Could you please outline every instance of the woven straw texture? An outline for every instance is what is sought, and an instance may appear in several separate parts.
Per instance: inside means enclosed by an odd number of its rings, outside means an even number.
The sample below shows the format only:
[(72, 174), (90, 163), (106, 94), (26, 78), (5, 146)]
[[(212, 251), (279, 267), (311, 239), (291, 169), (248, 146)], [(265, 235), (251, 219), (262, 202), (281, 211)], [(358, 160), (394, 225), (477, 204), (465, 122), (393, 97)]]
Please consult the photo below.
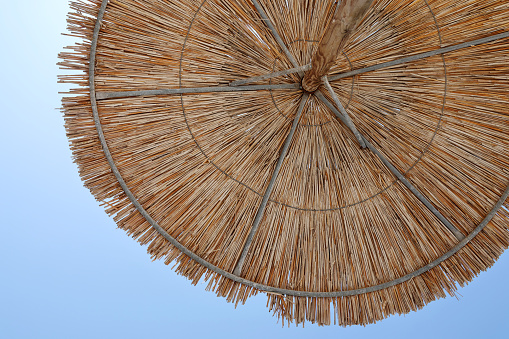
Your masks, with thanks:
[[(284, 323), (371, 324), (392, 314), (406, 314), (457, 290), (492, 265), (509, 245), (509, 202), (505, 196), (509, 183), (509, 38), (503, 38), (330, 81), (333, 89), (358, 130), (465, 238), (463, 243), (402, 183), (372, 150), (360, 148), (353, 133), (317, 95), (307, 95), (299, 87), (252, 91), (143, 95), (95, 100), (94, 93), (228, 86), (233, 81), (294, 68), (251, 0), (83, 0), (71, 2), (67, 33), (81, 40), (61, 53), (61, 66), (74, 72), (59, 79), (74, 86), (62, 101), (65, 124), (73, 156), (85, 185), (124, 231), (145, 246), (153, 259), (161, 259), (195, 284), (207, 279), (209, 289), (237, 304), (258, 293), (267, 293), (269, 307)], [(509, 0), (375, 0), (330, 71), (331, 76), (503, 33), (509, 32)], [(259, 0), (260, 5), (299, 65), (308, 65), (338, 4), (332, 0)], [(233, 276), (293, 122), (298, 123), (238, 279)], [(299, 74), (293, 73), (253, 83), (261, 86), (300, 83)], [(211, 265), (207, 267), (183, 252), (183, 247)], [(333, 103), (332, 95), (322, 86), (318, 91)], [(308, 295), (281, 291), (320, 292)], [(99, 30), (93, 49), (96, 26)], [(89, 81), (93, 69), (93, 87)]]

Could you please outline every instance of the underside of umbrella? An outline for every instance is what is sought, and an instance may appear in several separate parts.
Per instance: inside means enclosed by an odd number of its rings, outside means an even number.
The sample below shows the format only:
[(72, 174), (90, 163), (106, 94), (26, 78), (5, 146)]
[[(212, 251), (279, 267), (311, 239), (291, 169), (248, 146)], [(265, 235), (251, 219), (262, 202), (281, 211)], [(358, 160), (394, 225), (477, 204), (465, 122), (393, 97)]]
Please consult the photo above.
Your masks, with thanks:
[[(353, 30), (349, 29), (330, 66), (321, 73), (316, 70), (317, 55), (340, 14), (346, 12), (337, 0), (85, 0), (72, 2), (68, 32), (82, 41), (61, 54), (61, 66), (76, 73), (60, 77), (75, 88), (62, 100), (65, 124), (74, 158), (85, 185), (124, 231), (144, 245), (154, 259), (162, 259), (195, 284), (204, 278), (209, 288), (233, 303), (244, 303), (252, 294), (267, 293), (269, 307), (284, 322), (350, 325), (373, 323), (392, 314), (404, 314), (454, 292), (492, 265), (509, 244), (509, 0), (371, 0)], [(317, 72), (318, 89), (308, 90), (302, 78)]]

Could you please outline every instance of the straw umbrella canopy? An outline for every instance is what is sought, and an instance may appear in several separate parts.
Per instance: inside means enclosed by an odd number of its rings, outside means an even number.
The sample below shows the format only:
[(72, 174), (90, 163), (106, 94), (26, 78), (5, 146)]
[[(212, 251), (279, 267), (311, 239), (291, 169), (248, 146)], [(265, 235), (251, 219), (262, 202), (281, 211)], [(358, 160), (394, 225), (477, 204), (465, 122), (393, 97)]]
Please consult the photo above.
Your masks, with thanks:
[(266, 293), (270, 309), (285, 321), (299, 323), (308, 321), (326, 325), (333, 321), (339, 325), (368, 324), (394, 314), (407, 313), (455, 291), (493, 264), (509, 244), (509, 147), (509, 0), (346, 0), (342, 2), (331, 0), (86, 0), (72, 2), (68, 32), (82, 41), (61, 54), (61, 67), (78, 72), (60, 79), (76, 86), (63, 100), (65, 124), (75, 161), (85, 185), (121, 228), (147, 248), (153, 258), (163, 260), (195, 283), (207, 279), (209, 288), (233, 303), (244, 303), (251, 294)]

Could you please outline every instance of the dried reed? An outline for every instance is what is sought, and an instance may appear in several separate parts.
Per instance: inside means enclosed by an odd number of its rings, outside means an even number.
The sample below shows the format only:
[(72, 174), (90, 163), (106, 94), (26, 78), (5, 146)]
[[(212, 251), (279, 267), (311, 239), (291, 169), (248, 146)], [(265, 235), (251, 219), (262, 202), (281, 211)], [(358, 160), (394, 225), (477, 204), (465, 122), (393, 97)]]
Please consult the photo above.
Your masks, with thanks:
[[(314, 95), (309, 99), (244, 266), (241, 277), (259, 284), (290, 290), (313, 292), (346, 292), (387, 283), (421, 269), (450, 251), (459, 241), (404, 187), (371, 151), (360, 149), (353, 134)], [(173, 238), (203, 259), (226, 272), (233, 272), (303, 94), (298, 90), (266, 91), (124, 98), (98, 101), (98, 112), (109, 150), (127, 186), (150, 216)], [(465, 235), (470, 235), (492, 209), (509, 185), (509, 39), (505, 39), (339, 80), (331, 84), (360, 132)], [(248, 0), (197, 0), (175, 1), (109, 0), (101, 26), (95, 66), (95, 89), (99, 92), (228, 85), (232, 81), (293, 67), (252, 5)], [(190, 259), (151, 226), (135, 207), (115, 177), (103, 151), (94, 122), (88, 84), (89, 53), (101, 0), (72, 1), (68, 32), (82, 41), (61, 54), (61, 66), (77, 73), (59, 78), (76, 86), (63, 100), (64, 123), (81, 179), (123, 230), (147, 247), (151, 257), (175, 264), (175, 270), (195, 283), (207, 278), (210, 289), (232, 302), (241, 303), (260, 290), (216, 273)], [(374, 291), (336, 297), (308, 297), (267, 293), (270, 310), (289, 323), (312, 322), (327, 326), (333, 320), (341, 326), (373, 323), (395, 313), (407, 313), (455, 291), (492, 265), (509, 244), (509, 205), (507, 201), (485, 228), (462, 249), (435, 267), (404, 282)], [(377, 0), (330, 72), (339, 73), (503, 32), (509, 31), (509, 1)], [(296, 60), (302, 65), (308, 64), (333, 14), (337, 2), (329, 0), (259, 1)], [(270, 83), (292, 83), (299, 80), (295, 74), (271, 79)]]

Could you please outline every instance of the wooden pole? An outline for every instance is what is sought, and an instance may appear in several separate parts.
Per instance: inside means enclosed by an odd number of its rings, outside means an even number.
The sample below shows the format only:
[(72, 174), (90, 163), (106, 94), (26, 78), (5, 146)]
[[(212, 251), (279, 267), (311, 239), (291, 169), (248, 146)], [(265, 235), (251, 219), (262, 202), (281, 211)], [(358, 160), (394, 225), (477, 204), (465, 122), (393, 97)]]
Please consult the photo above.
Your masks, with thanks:
[(309, 92), (315, 92), (321, 84), (321, 78), (328, 72), (343, 49), (346, 42), (362, 19), (374, 0), (343, 0), (337, 9), (333, 19), (326, 30), (322, 38), (317, 51), (313, 57), (311, 70), (306, 73), (302, 83), (303, 88)]

